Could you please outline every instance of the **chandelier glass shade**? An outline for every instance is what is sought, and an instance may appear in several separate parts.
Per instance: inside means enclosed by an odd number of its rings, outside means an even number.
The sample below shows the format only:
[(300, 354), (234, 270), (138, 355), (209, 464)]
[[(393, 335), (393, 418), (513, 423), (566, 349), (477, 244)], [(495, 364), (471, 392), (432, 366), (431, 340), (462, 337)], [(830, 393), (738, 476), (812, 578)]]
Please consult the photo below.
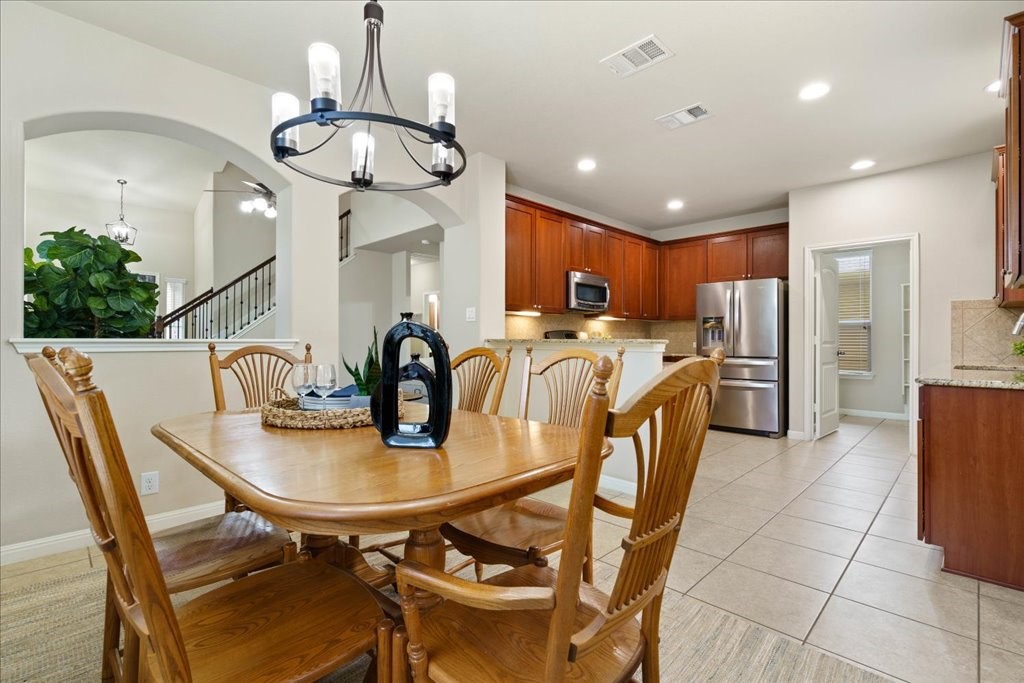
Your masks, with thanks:
[[(397, 113), (388, 90), (381, 61), (380, 38), (383, 21), (383, 10), (376, 0), (370, 0), (364, 7), (366, 42), (360, 79), (347, 110), (342, 105), (339, 51), (327, 43), (313, 43), (308, 49), (310, 102), (309, 113), (302, 113), (298, 97), (281, 91), (272, 96), (272, 120), (271, 147), (275, 160), (308, 177), (324, 182), (360, 190), (407, 191), (449, 184), (463, 173), (466, 163), (465, 151), (457, 141), (455, 124), (454, 79), (443, 72), (428, 76), (428, 124), (404, 118)], [(406, 155), (431, 179), (418, 183), (374, 182), (375, 132), (393, 130)], [(351, 128), (352, 166), (350, 179), (331, 177), (312, 170), (301, 164), (299, 158), (317, 151), (330, 143), (340, 131)], [(300, 148), (301, 128), (323, 128), (323, 139), (305, 150)], [(420, 161), (414, 151), (430, 145), (430, 162)], [(379, 90), (384, 106), (384, 112), (374, 112), (374, 95)]]
[(109, 237), (120, 244), (129, 246), (133, 245), (138, 231), (134, 226), (125, 221), (124, 214), (124, 189), (127, 181), (123, 179), (118, 179), (117, 182), (120, 186), (120, 210), (118, 220), (106, 224), (106, 231)]

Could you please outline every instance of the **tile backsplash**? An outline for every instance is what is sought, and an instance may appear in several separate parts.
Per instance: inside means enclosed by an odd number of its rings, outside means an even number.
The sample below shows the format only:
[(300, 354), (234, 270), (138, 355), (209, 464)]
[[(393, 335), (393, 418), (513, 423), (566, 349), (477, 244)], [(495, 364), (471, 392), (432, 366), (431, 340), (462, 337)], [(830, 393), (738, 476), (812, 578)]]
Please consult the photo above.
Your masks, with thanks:
[(636, 320), (610, 321), (600, 321), (587, 318), (581, 313), (547, 314), (536, 317), (506, 315), (506, 337), (512, 339), (542, 339), (545, 332), (553, 330), (568, 330), (585, 331), (592, 337), (598, 334), (620, 339), (669, 339), (665, 353), (692, 353), (692, 342), (694, 338), (694, 321), (649, 322)]
[[(1024, 370), (1024, 357), (1015, 355), (1012, 348), (1013, 342), (1022, 339), (1011, 334), (1012, 327), (1020, 314), (1020, 310), (1001, 308), (996, 305), (995, 300), (985, 300), (951, 301), (951, 357), (953, 366), (965, 365), (1014, 366)], [(985, 370), (964, 370), (952, 369), (952, 378), (957, 379), (1011, 379), (1014, 373)]]

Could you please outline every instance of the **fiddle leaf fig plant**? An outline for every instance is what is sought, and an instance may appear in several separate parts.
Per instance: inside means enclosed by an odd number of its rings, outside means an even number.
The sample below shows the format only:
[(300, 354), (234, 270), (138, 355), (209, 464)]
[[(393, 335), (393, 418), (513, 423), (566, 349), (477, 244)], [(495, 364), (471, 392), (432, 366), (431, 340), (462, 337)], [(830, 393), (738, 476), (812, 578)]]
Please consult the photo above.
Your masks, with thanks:
[(24, 333), (26, 337), (146, 337), (156, 316), (158, 289), (156, 284), (141, 281), (127, 269), (127, 264), (141, 261), (141, 256), (104, 235), (94, 237), (75, 227), (66, 230), (41, 233), (47, 237), (33, 250), (27, 247), (24, 252), (24, 292), (31, 297), (24, 302)]
[(350, 366), (343, 356), (342, 360), (346, 369), (352, 377), (357, 388), (359, 396), (371, 396), (381, 379), (381, 368), (379, 357), (378, 337), (376, 328), (373, 327), (373, 343), (368, 347), (366, 356), (361, 371), (358, 366)]

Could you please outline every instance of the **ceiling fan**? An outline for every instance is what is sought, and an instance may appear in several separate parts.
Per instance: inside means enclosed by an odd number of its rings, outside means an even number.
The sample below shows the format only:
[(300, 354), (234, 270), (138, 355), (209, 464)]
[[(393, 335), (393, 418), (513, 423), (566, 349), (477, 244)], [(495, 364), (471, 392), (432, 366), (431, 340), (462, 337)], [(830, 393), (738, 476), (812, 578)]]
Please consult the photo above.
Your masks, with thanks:
[(240, 181), (251, 189), (247, 190), (215, 189), (204, 190), (204, 192), (217, 192), (238, 193), (250, 195), (255, 195), (251, 198), (242, 200), (239, 207), (242, 212), (249, 214), (255, 211), (262, 212), (266, 218), (273, 219), (277, 217), (276, 200), (276, 194), (261, 182)]

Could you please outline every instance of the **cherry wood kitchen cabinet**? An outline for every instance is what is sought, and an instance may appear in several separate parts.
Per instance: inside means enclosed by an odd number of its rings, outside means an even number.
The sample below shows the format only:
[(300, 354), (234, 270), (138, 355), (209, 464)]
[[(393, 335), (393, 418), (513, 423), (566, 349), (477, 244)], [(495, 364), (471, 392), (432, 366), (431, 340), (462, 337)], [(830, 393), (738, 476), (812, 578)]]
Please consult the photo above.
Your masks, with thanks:
[(641, 318), (648, 320), (654, 320), (659, 319), (659, 263), (660, 247), (647, 242), (642, 242), (642, 287)]
[(1003, 190), (1000, 200), (1002, 207), (1002, 233), (997, 235), (997, 249), (1002, 252), (1002, 258), (997, 265), (997, 276), (1001, 277), (1001, 286), (997, 288), (997, 297), (1002, 305), (1017, 306), (1024, 305), (1024, 244), (1024, 165), (1022, 161), (1022, 141), (1024, 134), (1024, 49), (1021, 32), (1024, 28), (1024, 11), (1006, 18), (1009, 40), (1004, 42), (1003, 64), (1006, 70), (1001, 74), (1006, 100), (1004, 157), (1002, 166)]
[(660, 319), (665, 320), (693, 320), (696, 315), (696, 285), (707, 282), (707, 239), (697, 239), (664, 245), (661, 251), (660, 278), (660, 292), (661, 296)]
[(506, 199), (506, 233), (505, 256), (506, 282), (506, 310), (535, 310), (540, 312), (561, 313), (566, 310), (564, 257), (565, 219), (560, 215), (537, 209), (528, 205)]
[[(992, 179), (996, 186), (995, 199), (995, 245), (995, 297), (1001, 306), (1024, 306), (1024, 288), (1014, 289), (1006, 286), (1008, 280), (1012, 278), (1011, 255), (1014, 248), (1014, 240), (1007, 227), (1006, 219), (1007, 211), (1006, 174), (1006, 146), (1002, 145), (994, 148), (993, 159)], [(1021, 241), (1018, 236), (1017, 243)]]
[(788, 224), (779, 224), (738, 232), (709, 236), (707, 247), (707, 281), (714, 282), (773, 277), (788, 278)]
[(1024, 390), (926, 385), (921, 386), (918, 428), (918, 539), (944, 548), (944, 570), (1024, 590), (1024, 439)]
[(638, 319), (642, 318), (643, 288), (643, 252), (644, 242), (640, 239), (624, 237), (623, 280), (622, 288), (623, 292), (623, 317)]
[(606, 258), (605, 249), (606, 231), (602, 228), (575, 220), (569, 220), (566, 232), (566, 270), (584, 272), (602, 275), (606, 275)]
[(605, 235), (605, 274), (609, 281), (610, 295), (607, 314), (616, 317), (625, 317), (625, 313), (623, 296), (624, 292), (624, 262), (625, 238), (621, 234), (610, 231)]

